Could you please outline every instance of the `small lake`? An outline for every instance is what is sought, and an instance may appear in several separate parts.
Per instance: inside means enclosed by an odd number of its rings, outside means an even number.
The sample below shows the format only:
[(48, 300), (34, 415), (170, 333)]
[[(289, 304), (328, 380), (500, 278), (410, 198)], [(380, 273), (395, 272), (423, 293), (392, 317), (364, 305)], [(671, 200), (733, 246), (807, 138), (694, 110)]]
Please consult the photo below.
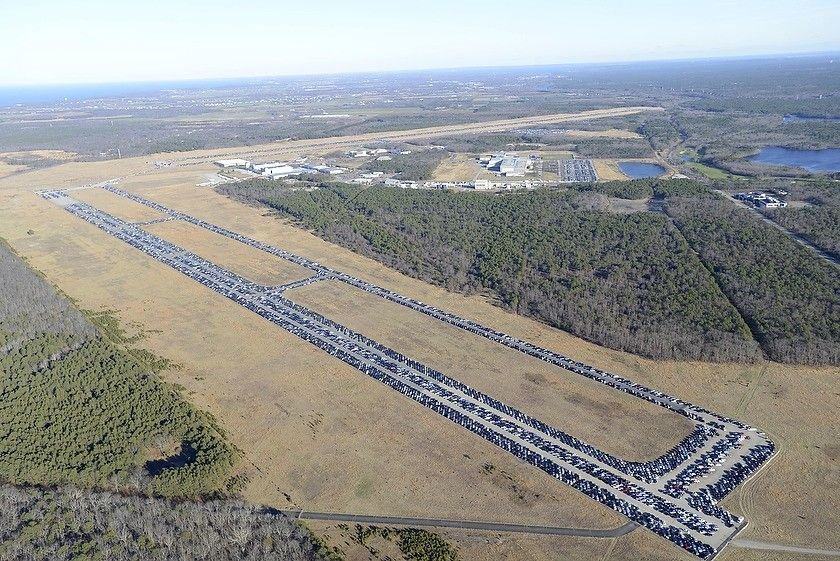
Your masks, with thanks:
[(840, 117), (816, 117), (808, 116), (788, 115), (784, 115), (782, 122), (783, 124), (799, 122), (840, 122)]
[(666, 169), (658, 164), (645, 163), (641, 162), (619, 162), (618, 166), (621, 172), (632, 179), (640, 179), (657, 177), (665, 173)]
[(808, 150), (798, 150), (774, 146), (766, 146), (758, 154), (749, 158), (751, 162), (775, 165), (780, 165), (803, 168), (811, 172), (835, 172), (840, 171), (840, 149)]

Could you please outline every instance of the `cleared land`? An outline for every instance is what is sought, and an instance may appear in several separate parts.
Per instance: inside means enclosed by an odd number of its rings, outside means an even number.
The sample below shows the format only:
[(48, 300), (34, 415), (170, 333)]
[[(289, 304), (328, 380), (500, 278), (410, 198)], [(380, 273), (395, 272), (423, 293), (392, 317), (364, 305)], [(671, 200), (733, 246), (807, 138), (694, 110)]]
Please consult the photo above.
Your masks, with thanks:
[(470, 154), (460, 153), (455, 153), (450, 155), (440, 163), (434, 171), (432, 178), (437, 181), (472, 181), (484, 170), (478, 165), (474, 158)]
[(605, 130), (596, 131), (580, 130), (567, 130), (563, 132), (564, 135), (576, 138), (596, 138), (600, 137), (626, 139), (637, 139), (642, 137), (638, 133), (621, 129), (609, 129)]
[[(202, 189), (169, 184), (163, 179), (163, 187), (138, 189), (139, 193), (213, 222), (304, 255), (354, 275), (523, 338), (662, 390), (762, 428), (782, 447), (782, 453), (763, 470), (760, 478), (765, 494), (754, 494), (750, 525), (743, 533), (744, 537), (825, 547), (839, 547), (838, 537), (825, 530), (840, 525), (840, 496), (813, 488), (812, 481), (827, 481), (826, 489), (836, 488), (839, 477), (836, 463), (825, 452), (837, 444), (830, 427), (822, 422), (840, 408), (840, 393), (834, 387), (838, 369), (793, 367), (774, 363), (751, 365), (708, 364), (692, 362), (651, 361), (629, 354), (602, 348), (525, 318), (507, 313), (477, 297), (460, 296), (401, 275), (377, 263), (319, 239), (280, 220), (263, 216), (261, 210), (247, 207)], [(731, 503), (745, 492), (742, 487), (723, 505), (738, 511)], [(799, 514), (793, 517), (785, 513), (795, 511)], [(131, 190), (132, 180), (123, 185)], [(757, 392), (756, 380), (764, 391)], [(646, 533), (634, 533), (620, 540)], [(148, 177), (141, 181), (148, 186)]]
[[(167, 374), (169, 380), (184, 385), (196, 404), (213, 412), (246, 456), (246, 474), (252, 479), (245, 497), (264, 503), (332, 511), (459, 516), (465, 511), (502, 521), (554, 522), (605, 528), (623, 524), (623, 518), (563, 486), (498, 449), (343, 364), (231, 302), (71, 216), (59, 208), (49, 209), (27, 194), (29, 210), (20, 207), (11, 212), (5, 199), (2, 212), (14, 218), (0, 227), (18, 249), (86, 308), (117, 308), (124, 317), (161, 332), (149, 334), (146, 345), (183, 366)], [(24, 226), (46, 219), (55, 226), (48, 232), (26, 237)]]
[(602, 180), (626, 180), (629, 178), (619, 170), (616, 160), (606, 159), (592, 159), (593, 165), (599, 179)]
[(139, 222), (167, 218), (164, 214), (148, 207), (116, 195), (102, 189), (83, 189), (74, 192), (74, 197), (81, 201), (89, 203), (106, 212), (120, 219), (130, 222)]
[(596, 446), (605, 451), (628, 460), (646, 461), (663, 454), (693, 429), (693, 424), (675, 414), (623, 393), (608, 389), (598, 383), (567, 372), (462, 330), (337, 281), (324, 281), (289, 291), (288, 297), (301, 304), (470, 385)]
[(197, 162), (237, 154), (242, 155), (267, 157), (274, 155), (305, 153), (316, 151), (326, 152), (371, 141), (382, 140), (395, 142), (476, 133), (492, 132), (539, 125), (544, 124), (574, 122), (601, 118), (627, 116), (650, 111), (662, 111), (660, 107), (632, 107), (594, 110), (575, 113), (566, 113), (456, 125), (439, 126), (400, 131), (383, 132), (327, 138), (283, 142), (271, 145), (258, 145), (253, 147), (198, 151), (171, 155), (175, 160)]
[(5, 177), (13, 174), (27, 169), (27, 166), (23, 165), (15, 165), (0, 161), (0, 177)]
[(303, 279), (312, 275), (311, 271), (290, 262), (268, 254), (207, 230), (182, 221), (170, 221), (147, 225), (144, 229), (182, 247), (250, 280), (266, 286), (275, 286)]

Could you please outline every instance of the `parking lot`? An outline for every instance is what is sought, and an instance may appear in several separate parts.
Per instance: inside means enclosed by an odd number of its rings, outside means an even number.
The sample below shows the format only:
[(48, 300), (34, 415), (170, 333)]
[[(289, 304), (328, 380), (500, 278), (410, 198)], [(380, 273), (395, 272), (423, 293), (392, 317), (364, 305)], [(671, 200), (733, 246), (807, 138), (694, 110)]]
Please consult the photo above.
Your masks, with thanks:
[(557, 172), (561, 182), (596, 182), (598, 177), (591, 160), (587, 159), (567, 159), (556, 161)]

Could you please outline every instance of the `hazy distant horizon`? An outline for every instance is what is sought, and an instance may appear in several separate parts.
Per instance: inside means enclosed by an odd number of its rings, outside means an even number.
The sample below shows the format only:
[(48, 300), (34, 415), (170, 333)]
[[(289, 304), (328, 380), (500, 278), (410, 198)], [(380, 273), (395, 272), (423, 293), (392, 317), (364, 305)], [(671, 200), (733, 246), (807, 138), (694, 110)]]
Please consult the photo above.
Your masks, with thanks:
[(538, 70), (610, 67), (608, 66), (663, 65), (697, 62), (757, 61), (796, 58), (837, 57), (840, 65), (840, 50), (835, 51), (774, 53), (755, 55), (632, 60), (490, 66), (477, 66), (397, 69), (338, 72), (324, 72), (308, 74), (293, 74), (175, 79), (130, 80), (115, 82), (53, 83), (0, 85), (0, 106), (54, 102), (64, 99), (73, 100), (121, 95), (137, 95), (175, 89), (217, 88), (247, 84), (264, 85), (274, 80), (323, 79), (357, 76), (373, 76), (456, 73), (461, 72), (501, 72), (534, 69)]
[(582, 0), (533, 0), (523, 7), (504, 0), (426, 0), (420, 5), (403, 5), (383, 0), (360, 0), (354, 3), (326, 0), (316, 3), (288, 5), (267, 0), (207, 0), (200, 4), (170, 0), (113, 3), (106, 0), (79, 0), (71, 4), (46, 0), (33, 0), (6, 5), (0, 24), (0, 51), (14, 54), (0, 59), (0, 86), (117, 83), (251, 77), (268, 77), (460, 68), (599, 63), (774, 55), (780, 53), (832, 52), (840, 50), (840, 38), (833, 23), (840, 21), (840, 3), (833, 0), (740, 0), (709, 0), (701, 7), (662, 0), (603, 0), (595, 4)]

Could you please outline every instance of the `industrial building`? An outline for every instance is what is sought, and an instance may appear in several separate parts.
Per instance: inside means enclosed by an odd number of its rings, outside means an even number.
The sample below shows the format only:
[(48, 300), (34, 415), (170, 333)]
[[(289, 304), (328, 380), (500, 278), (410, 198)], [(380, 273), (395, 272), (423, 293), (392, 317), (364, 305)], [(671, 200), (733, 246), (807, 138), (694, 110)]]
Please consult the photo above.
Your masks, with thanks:
[(759, 208), (775, 209), (776, 208), (784, 208), (788, 206), (786, 201), (782, 200), (763, 192), (738, 193), (734, 197), (735, 199), (750, 203)]
[(252, 164), (248, 161), (243, 159), (225, 159), (213, 162), (223, 168), (232, 168), (230, 167), (239, 168), (248, 168)]
[(488, 171), (494, 172), (507, 177), (524, 177), (532, 165), (532, 160), (529, 158), (523, 158), (514, 154), (502, 153), (500, 154), (488, 154), (482, 155), (479, 159), (479, 163), (485, 167)]

